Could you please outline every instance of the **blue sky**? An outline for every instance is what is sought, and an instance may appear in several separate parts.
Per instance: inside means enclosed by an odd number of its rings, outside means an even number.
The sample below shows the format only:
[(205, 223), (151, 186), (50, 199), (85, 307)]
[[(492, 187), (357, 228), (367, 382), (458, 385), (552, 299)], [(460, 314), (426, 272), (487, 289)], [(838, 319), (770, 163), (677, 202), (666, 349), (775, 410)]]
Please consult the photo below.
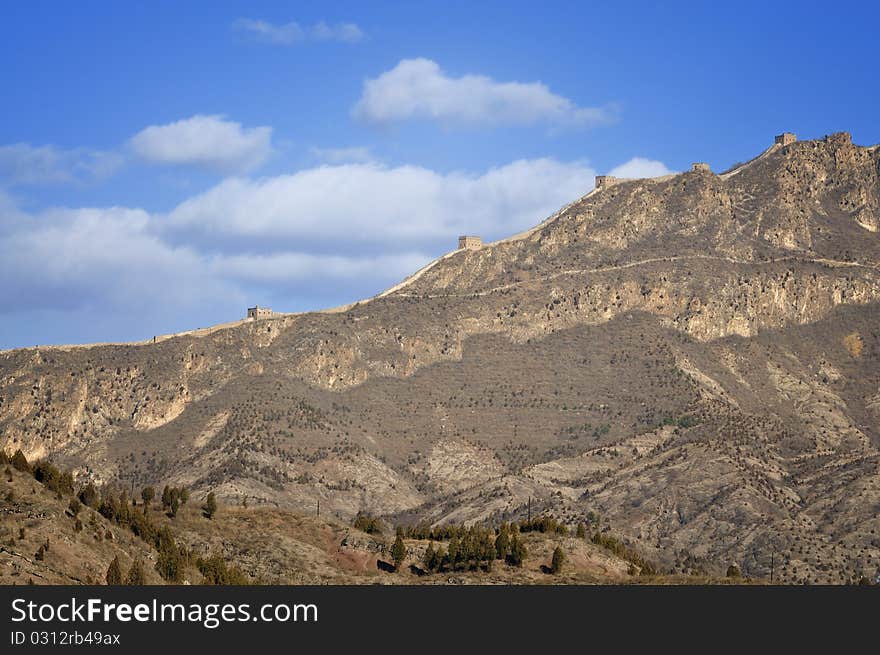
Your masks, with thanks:
[(0, 81), (3, 94), (0, 139), (0, 348), (43, 344), (137, 339), (238, 318), (247, 304), (260, 303), (287, 312), (332, 306), (374, 294), (452, 247), (459, 231), (498, 238), (531, 226), (560, 206), (590, 190), (596, 172), (645, 176), (683, 169), (699, 159), (719, 170), (757, 154), (783, 129), (808, 139), (847, 129), (861, 145), (879, 142), (876, 34), (880, 12), (874, 3), (560, 3), (486, 2), (352, 3), (6, 2), (0, 8)]

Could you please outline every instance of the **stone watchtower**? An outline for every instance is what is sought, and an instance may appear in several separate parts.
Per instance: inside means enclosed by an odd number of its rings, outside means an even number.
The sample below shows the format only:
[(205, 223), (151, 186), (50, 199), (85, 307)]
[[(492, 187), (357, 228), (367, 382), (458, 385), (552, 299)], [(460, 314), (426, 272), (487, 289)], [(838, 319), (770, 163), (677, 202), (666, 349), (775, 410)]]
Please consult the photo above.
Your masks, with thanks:
[(775, 143), (783, 146), (787, 146), (797, 141), (797, 136), (793, 133), (785, 132), (781, 134), (776, 136), (774, 141)]
[(258, 305), (247, 309), (247, 318), (250, 319), (257, 320), (271, 317), (274, 313), (270, 308), (262, 307)]
[(608, 175), (597, 175), (595, 178), (595, 188), (600, 189), (609, 187), (619, 182), (621, 180), (616, 177)]
[(458, 242), (458, 249), (478, 249), (482, 247), (482, 239), (478, 236), (468, 236), (464, 235), (459, 237)]
[(697, 162), (692, 164), (692, 170), (695, 172), (704, 172), (711, 173), (711, 169), (708, 163), (701, 162)]

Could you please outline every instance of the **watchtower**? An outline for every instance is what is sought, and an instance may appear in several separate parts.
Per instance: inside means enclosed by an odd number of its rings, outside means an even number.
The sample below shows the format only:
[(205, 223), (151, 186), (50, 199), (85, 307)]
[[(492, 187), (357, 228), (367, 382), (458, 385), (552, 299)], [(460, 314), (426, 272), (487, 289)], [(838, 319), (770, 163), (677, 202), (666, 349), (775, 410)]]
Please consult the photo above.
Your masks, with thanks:
[(274, 312), (270, 308), (262, 307), (258, 305), (247, 309), (247, 318), (249, 319), (258, 320), (271, 317)]
[(711, 169), (708, 163), (701, 162), (697, 162), (692, 164), (692, 170), (695, 172), (704, 172), (711, 173)]
[(595, 177), (595, 188), (598, 189), (606, 188), (618, 183), (620, 179), (616, 177), (608, 175), (599, 175)]
[(793, 133), (785, 132), (781, 134), (776, 136), (774, 141), (775, 143), (783, 146), (787, 146), (797, 141), (797, 136)]
[(471, 236), (463, 235), (459, 236), (458, 243), (458, 249), (478, 249), (482, 247), (482, 239), (478, 236)]

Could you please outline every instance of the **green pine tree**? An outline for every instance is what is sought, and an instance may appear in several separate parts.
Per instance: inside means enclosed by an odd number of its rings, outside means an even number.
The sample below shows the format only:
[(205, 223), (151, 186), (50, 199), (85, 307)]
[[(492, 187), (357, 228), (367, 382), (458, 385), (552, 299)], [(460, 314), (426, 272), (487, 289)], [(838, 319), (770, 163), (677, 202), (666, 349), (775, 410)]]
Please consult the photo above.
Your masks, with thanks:
[(141, 586), (146, 584), (144, 568), (140, 559), (136, 559), (133, 563), (127, 574), (125, 582), (128, 585)]
[(122, 574), (121, 567), (118, 556), (115, 556), (108, 568), (106, 575), (106, 581), (107, 585), (122, 585)]
[(398, 534), (392, 547), (391, 553), (394, 563), (396, 569), (399, 569), (406, 556), (406, 548), (401, 534)]
[(147, 486), (142, 489), (141, 495), (144, 505), (145, 514), (155, 496), (155, 489), (151, 486)]
[(561, 570), (565, 559), (565, 555), (563, 551), (560, 546), (556, 546), (553, 552), (551, 564), (551, 573), (558, 574)]
[(205, 504), (203, 507), (204, 516), (209, 519), (212, 519), (216, 513), (218, 508), (216, 498), (214, 493), (210, 492), (207, 497)]
[(511, 565), (517, 567), (522, 567), (524, 561), (527, 555), (527, 550), (518, 533), (514, 532), (514, 533), (511, 539), (510, 552), (507, 557), (507, 562)]
[(433, 542), (429, 542), (429, 544), (425, 552), (423, 563), (426, 569), (430, 571), (434, 571), (437, 567), (437, 554), (434, 548)]
[(509, 551), (510, 545), (510, 536), (508, 524), (504, 521), (500, 526), (494, 543), (497, 559), (505, 559)]
[(162, 496), (161, 498), (163, 509), (167, 509), (170, 507), (172, 500), (172, 491), (170, 486), (166, 485), (163, 490)]

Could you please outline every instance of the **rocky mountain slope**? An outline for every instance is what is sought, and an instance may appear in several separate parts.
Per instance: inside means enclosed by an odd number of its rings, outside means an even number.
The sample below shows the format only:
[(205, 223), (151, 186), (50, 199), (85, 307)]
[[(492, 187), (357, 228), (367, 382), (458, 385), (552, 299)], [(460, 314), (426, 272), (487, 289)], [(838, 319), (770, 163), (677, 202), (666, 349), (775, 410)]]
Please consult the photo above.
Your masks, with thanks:
[(843, 132), (823, 139), (773, 146), (757, 158), (718, 176), (702, 169), (657, 179), (624, 181), (595, 190), (525, 234), (498, 243), (451, 253), (384, 295), (336, 311), (289, 315), (138, 345), (22, 349), (0, 353), (0, 428), (6, 452), (21, 448), (29, 458), (48, 457), (103, 485), (184, 484), (203, 492), (211, 489), (230, 502), (263, 503), (309, 513), (316, 507), (345, 521), (362, 509), (400, 521), (479, 521), (521, 516), (530, 508), (573, 522), (592, 510), (653, 559), (671, 565), (684, 554), (738, 565), (748, 574), (789, 582), (840, 582), (877, 574), (880, 550), (880, 147), (859, 147)]
[[(521, 568), (495, 561), (490, 570), (460, 568), (431, 573), (422, 568), (429, 542), (422, 539), (406, 539), (406, 557), (399, 570), (391, 570), (393, 537), (387, 529), (385, 534), (367, 534), (339, 521), (268, 507), (221, 507), (211, 520), (202, 515), (201, 502), (194, 501), (182, 506), (172, 518), (156, 501), (145, 511), (141, 501), (130, 509), (158, 529), (166, 529), (187, 554), (179, 582), (185, 584), (210, 584), (194, 560), (213, 556), (241, 572), (236, 584), (663, 584), (728, 582), (693, 568), (670, 575), (645, 575), (621, 555), (584, 537), (533, 532), (521, 535), (528, 551)], [(128, 572), (137, 561), (143, 573), (142, 584), (169, 584), (157, 571), (157, 562), (162, 558), (154, 542), (134, 535), (129, 523), (111, 520), (82, 503), (75, 515), (70, 508), (71, 495), (49, 490), (27, 473), (10, 468), (0, 479), (0, 585), (45, 584), (105, 584), (112, 560), (117, 559), (126, 585)], [(551, 576), (548, 572), (556, 545), (563, 549), (566, 560), (561, 570)], [(430, 546), (446, 548), (448, 542)]]

